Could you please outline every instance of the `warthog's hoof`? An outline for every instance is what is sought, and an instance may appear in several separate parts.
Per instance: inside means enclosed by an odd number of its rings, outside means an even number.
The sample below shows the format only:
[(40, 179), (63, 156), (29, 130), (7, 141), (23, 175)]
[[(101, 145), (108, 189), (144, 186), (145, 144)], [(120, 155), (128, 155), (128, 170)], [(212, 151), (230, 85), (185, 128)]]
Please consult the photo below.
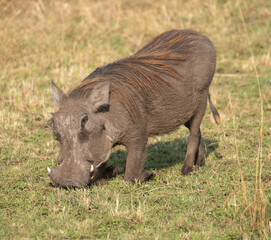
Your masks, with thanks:
[(181, 171), (182, 175), (185, 175), (183, 176), (187, 175), (192, 172), (193, 168), (192, 167), (188, 167), (184, 165), (183, 166)]
[(102, 178), (111, 178), (115, 177), (119, 174), (122, 174), (124, 172), (124, 168), (123, 167), (119, 167), (119, 166), (114, 167), (111, 165), (109, 166), (107, 166), (104, 170), (102, 176)]
[(118, 175), (124, 173), (124, 168), (122, 167), (116, 166), (113, 171), (113, 177)]
[(148, 181), (154, 177), (155, 177), (155, 175), (152, 171), (148, 170), (145, 170), (142, 174), (140, 178), (140, 182)]

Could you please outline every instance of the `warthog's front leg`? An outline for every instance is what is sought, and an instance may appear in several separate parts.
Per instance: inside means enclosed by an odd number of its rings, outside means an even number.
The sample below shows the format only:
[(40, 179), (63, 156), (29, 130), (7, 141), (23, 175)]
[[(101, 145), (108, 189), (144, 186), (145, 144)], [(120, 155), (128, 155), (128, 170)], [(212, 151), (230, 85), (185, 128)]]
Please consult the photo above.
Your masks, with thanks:
[(154, 177), (154, 173), (152, 171), (148, 170), (143, 171), (147, 156), (148, 152), (147, 142), (147, 138), (145, 139), (132, 142), (127, 146), (128, 153), (127, 158), (125, 175), (124, 180), (127, 181), (133, 182), (133, 183), (137, 181), (142, 182), (146, 181)]

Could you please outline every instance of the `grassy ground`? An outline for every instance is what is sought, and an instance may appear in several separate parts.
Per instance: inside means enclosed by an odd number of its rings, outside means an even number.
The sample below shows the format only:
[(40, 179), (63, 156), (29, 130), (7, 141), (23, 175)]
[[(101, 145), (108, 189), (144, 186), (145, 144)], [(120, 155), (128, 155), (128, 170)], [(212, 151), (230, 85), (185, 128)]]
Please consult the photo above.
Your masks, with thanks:
[[(262, 0), (240, 1), (229, 0), (185, 1), (140, 0), (96, 1), (10, 1), (0, 0), (0, 199), (0, 239), (36, 238), (41, 239), (187, 239), (271, 239), (271, 153), (271, 39), (271, 2)], [(52, 79), (66, 91), (77, 84), (97, 67), (133, 53), (158, 33), (175, 28), (191, 28), (208, 36), (215, 44), (217, 51), (217, 70), (211, 89), (212, 98), (222, 118), (222, 124), (218, 126), (214, 124), (208, 107), (202, 125), (202, 131), (206, 154), (206, 166), (195, 170), (189, 177), (183, 177), (180, 173), (186, 150), (188, 131), (183, 127), (171, 134), (150, 139), (150, 152), (146, 168), (153, 170), (157, 175), (154, 180), (138, 186), (124, 182), (123, 175), (109, 181), (103, 181), (88, 189), (67, 190), (50, 187), (46, 167), (56, 165), (58, 146), (46, 124), (51, 112), (55, 111), (51, 102), (50, 83)], [(241, 7), (255, 59), (261, 88), (262, 100), (259, 96), (259, 89), (239, 7)], [(124, 166), (126, 153), (122, 147), (118, 153), (112, 151), (111, 162)], [(261, 125), (261, 103), (264, 115)], [(263, 136), (262, 148), (261, 141), (260, 128)]]

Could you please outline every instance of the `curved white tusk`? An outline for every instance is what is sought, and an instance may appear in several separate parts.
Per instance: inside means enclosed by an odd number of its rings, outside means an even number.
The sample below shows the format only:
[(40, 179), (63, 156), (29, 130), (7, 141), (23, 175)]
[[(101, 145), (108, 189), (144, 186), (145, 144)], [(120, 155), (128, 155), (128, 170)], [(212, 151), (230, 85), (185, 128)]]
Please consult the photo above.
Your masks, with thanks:
[(94, 172), (94, 168), (93, 164), (91, 164), (90, 173), (93, 173)]
[(91, 178), (92, 181), (94, 178), (94, 174)]
[(47, 166), (47, 170), (50, 174), (51, 173), (51, 169), (48, 167)]

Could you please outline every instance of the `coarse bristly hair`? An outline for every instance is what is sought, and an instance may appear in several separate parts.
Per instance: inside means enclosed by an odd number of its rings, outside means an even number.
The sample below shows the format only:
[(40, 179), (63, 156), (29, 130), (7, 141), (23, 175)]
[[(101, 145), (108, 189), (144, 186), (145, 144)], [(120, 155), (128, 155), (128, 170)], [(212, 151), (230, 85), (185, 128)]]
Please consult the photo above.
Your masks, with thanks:
[(93, 88), (97, 82), (106, 81), (111, 81), (111, 98), (121, 103), (126, 109), (134, 121), (136, 121), (141, 118), (141, 114), (136, 103), (135, 96), (140, 94), (140, 98), (147, 102), (151, 101), (151, 96), (153, 100), (153, 94), (159, 94), (164, 91), (166, 91), (171, 84), (168, 77), (181, 78), (181, 73), (176, 70), (176, 67), (189, 58), (191, 46), (191, 42), (198, 36), (198, 33), (190, 30), (171, 30), (157, 36), (141, 49), (132, 56), (122, 59), (102, 67), (98, 68), (83, 80), (81, 84), (77, 86), (69, 92), (69, 97), (78, 99), (83, 98), (91, 94)]

